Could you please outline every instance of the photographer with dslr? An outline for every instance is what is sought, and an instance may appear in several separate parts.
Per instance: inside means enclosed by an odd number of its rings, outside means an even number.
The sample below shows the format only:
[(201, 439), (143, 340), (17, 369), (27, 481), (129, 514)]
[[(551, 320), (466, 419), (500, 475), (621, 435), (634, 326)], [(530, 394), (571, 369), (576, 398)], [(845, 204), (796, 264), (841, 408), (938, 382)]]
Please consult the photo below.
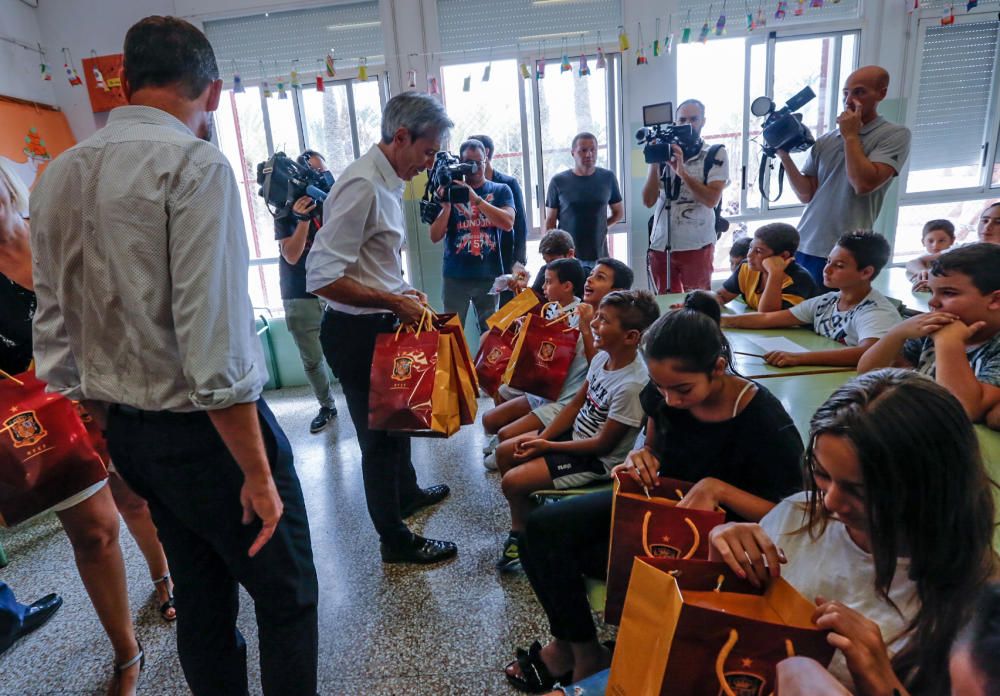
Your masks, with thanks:
[[(684, 292), (694, 289), (710, 289), (715, 243), (717, 239), (716, 210), (728, 181), (728, 155), (723, 145), (706, 146), (700, 135), (705, 122), (705, 108), (703, 102), (690, 98), (679, 105), (676, 116), (677, 125), (691, 125), (689, 143), (671, 145), (671, 158), (665, 163), (651, 162), (642, 194), (645, 207), (656, 207), (648, 254), (650, 271), (657, 294)], [(677, 181), (676, 188), (666, 191), (664, 182)], [(663, 177), (665, 167), (669, 167), (669, 177)], [(671, 205), (667, 205), (667, 196), (673, 197)]]
[(785, 150), (777, 151), (796, 196), (807, 205), (798, 225), (801, 242), (795, 260), (808, 271), (820, 287), (823, 283), (823, 271), (827, 256), (843, 232), (858, 229), (871, 229), (884, 201), (888, 183), (902, 168), (909, 153), (911, 134), (906, 127), (888, 122), (877, 113), (877, 105), (885, 98), (890, 80), (889, 73), (879, 66), (866, 66), (848, 76), (843, 91), (845, 110), (837, 118), (839, 129), (821, 136), (812, 147), (801, 172)]
[[(441, 209), (430, 227), (430, 238), (435, 244), (445, 238), (442, 300), (446, 312), (454, 312), (464, 321), (471, 300), (476, 312), (479, 335), (488, 331), (486, 320), (496, 311), (496, 296), (489, 293), (495, 278), (503, 274), (505, 265), (501, 252), (501, 237), (512, 234), (515, 217), (513, 197), (508, 185), (488, 181), (485, 177), (486, 149), (480, 141), (471, 139), (461, 143), (459, 154), (462, 165), (475, 165), (464, 172), (464, 181), (452, 179), (450, 187), (440, 186), (436, 193)], [(459, 187), (468, 189), (467, 196)], [(468, 197), (465, 203), (457, 199)], [(456, 197), (455, 188), (461, 195)]]
[[(298, 198), (291, 207), (286, 206), (274, 219), (275, 238), (278, 242), (280, 251), (279, 268), (280, 287), (285, 316), (286, 325), (298, 349), (306, 376), (320, 405), (319, 412), (310, 424), (310, 433), (317, 433), (323, 430), (337, 414), (328, 374), (319, 337), (323, 308), (320, 300), (306, 290), (306, 260), (317, 232), (322, 224), (322, 202), (307, 194)], [(332, 187), (333, 178), (327, 169), (322, 154), (306, 149), (298, 159), (298, 163), (323, 176), (327, 192)]]

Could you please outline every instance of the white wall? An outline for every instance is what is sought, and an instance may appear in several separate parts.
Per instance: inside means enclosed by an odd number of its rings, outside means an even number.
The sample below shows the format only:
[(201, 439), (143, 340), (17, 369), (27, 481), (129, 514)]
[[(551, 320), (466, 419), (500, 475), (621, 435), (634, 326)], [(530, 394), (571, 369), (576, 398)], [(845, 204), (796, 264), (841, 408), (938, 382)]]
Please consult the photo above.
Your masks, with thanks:
[[(53, 83), (62, 76), (62, 61), (57, 51), (46, 45), (47, 62), (53, 75), (53, 81), (47, 82), (41, 78), (39, 65), (41, 61), (39, 53), (5, 41), (0, 41), (0, 95), (8, 96), (48, 104), (56, 104)], [(43, 43), (36, 10), (17, 0), (0, 0), (0, 35), (15, 39), (31, 46)]]

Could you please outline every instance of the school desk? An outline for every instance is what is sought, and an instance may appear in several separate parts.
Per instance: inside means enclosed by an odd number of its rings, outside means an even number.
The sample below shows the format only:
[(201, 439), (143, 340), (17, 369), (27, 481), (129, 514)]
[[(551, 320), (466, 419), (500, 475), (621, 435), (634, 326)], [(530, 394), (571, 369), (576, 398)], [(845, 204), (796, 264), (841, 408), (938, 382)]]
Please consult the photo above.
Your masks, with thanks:
[(903, 314), (911, 315), (930, 311), (928, 303), (931, 296), (930, 292), (913, 292), (912, 283), (907, 279), (905, 269), (901, 267), (883, 268), (878, 277), (872, 281), (872, 286), (888, 298), (898, 301), (903, 305)]

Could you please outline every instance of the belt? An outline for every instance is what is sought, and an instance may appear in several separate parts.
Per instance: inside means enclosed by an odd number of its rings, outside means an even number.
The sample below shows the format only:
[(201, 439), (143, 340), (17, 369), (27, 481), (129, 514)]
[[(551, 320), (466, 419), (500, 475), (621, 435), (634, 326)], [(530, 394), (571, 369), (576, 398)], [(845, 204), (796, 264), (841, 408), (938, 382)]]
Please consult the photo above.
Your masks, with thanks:
[(160, 411), (143, 410), (123, 404), (111, 404), (109, 408), (110, 412), (119, 414), (128, 418), (139, 420), (146, 422), (189, 422), (202, 420), (206, 414), (202, 411), (182, 412)]
[(325, 310), (329, 315), (337, 317), (339, 319), (360, 323), (384, 325), (394, 325), (397, 319), (396, 315), (388, 312), (357, 314), (348, 313), (333, 309), (328, 306)]

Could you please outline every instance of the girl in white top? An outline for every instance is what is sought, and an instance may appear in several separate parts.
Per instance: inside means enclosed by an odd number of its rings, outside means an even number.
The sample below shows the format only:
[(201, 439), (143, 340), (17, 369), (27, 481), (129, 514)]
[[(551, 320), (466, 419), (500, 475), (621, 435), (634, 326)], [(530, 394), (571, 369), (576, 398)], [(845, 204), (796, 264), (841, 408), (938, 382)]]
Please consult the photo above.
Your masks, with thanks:
[(819, 627), (830, 630), (828, 640), (837, 650), (829, 671), (856, 695), (949, 693), (948, 653), (957, 631), (969, 617), (976, 594), (996, 570), (996, 556), (991, 548), (995, 505), (972, 425), (957, 400), (933, 381), (911, 371), (888, 369), (862, 375), (837, 390), (813, 416), (805, 463), (807, 492), (785, 499), (757, 524), (728, 524), (716, 528), (710, 535), (713, 560), (723, 560), (738, 574), (759, 585), (780, 574), (818, 606), (813, 619)]

